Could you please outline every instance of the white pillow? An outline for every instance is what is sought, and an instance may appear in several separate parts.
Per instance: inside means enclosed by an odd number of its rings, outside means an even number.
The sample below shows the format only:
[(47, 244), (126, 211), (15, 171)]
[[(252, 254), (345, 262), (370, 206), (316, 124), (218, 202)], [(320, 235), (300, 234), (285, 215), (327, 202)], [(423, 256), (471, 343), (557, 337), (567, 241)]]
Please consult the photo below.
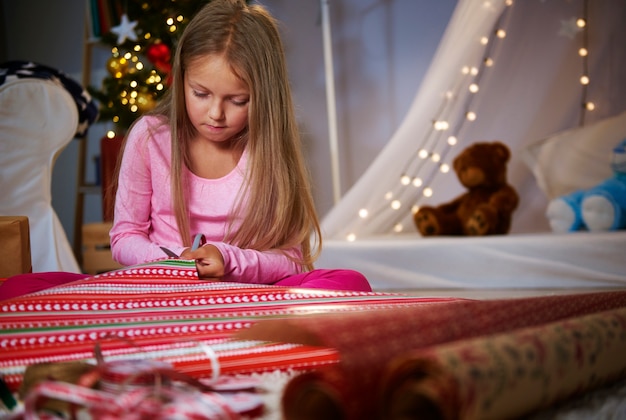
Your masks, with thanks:
[(588, 189), (613, 175), (610, 165), (612, 149), (620, 142), (626, 138), (626, 112), (616, 116), (608, 118), (588, 126), (568, 130), (529, 145), (522, 152), (522, 158), (534, 175), (538, 185), (548, 198), (552, 199), (572, 192), (579, 189)]

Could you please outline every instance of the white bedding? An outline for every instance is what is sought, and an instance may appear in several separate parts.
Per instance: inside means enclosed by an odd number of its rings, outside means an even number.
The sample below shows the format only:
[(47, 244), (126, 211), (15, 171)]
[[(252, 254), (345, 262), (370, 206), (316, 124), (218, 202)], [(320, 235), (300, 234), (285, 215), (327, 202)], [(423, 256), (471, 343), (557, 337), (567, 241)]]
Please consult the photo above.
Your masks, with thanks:
[(316, 268), (350, 268), (362, 272), (369, 280), (375, 290), (412, 289), (578, 289), (617, 288), (626, 287), (626, 231), (590, 232), (519, 234), (479, 237), (435, 237), (423, 238), (417, 234), (374, 236), (353, 242), (331, 239), (324, 240), (322, 253)]

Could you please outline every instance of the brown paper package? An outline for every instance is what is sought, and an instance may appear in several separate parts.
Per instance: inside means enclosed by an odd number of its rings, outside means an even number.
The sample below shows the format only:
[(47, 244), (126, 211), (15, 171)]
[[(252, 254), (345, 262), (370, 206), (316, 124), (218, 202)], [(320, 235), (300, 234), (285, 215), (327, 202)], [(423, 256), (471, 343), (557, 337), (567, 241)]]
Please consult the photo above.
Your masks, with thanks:
[(14, 275), (32, 272), (32, 266), (30, 249), (29, 222), (27, 216), (0, 216), (0, 278), (7, 278)]

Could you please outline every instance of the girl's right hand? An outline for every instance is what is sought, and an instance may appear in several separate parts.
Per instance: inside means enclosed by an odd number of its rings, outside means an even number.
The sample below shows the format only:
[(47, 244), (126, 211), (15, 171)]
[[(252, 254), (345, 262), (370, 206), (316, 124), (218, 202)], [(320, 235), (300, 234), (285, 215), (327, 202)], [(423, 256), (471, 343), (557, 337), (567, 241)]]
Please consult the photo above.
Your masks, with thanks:
[(220, 281), (224, 274), (224, 260), (222, 254), (216, 246), (209, 244), (207, 244), (195, 250), (187, 249), (181, 254), (181, 259), (191, 259), (195, 260), (199, 278), (205, 280)]

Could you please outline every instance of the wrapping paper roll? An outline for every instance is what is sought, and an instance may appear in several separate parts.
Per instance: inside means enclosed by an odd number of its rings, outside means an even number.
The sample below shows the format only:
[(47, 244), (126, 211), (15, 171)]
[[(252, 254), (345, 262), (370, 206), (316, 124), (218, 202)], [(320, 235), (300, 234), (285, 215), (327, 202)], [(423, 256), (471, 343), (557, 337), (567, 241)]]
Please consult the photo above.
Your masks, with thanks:
[(403, 308), (384, 309), (342, 314), (323, 314), (262, 321), (239, 333), (239, 338), (292, 342), (335, 348), (339, 352), (340, 363), (301, 374), (288, 383), (282, 396), (282, 408), (285, 419), (352, 419), (375, 418), (380, 411), (380, 397), (383, 392), (382, 378), (389, 364), (395, 359), (411, 351), (461, 340), (508, 332), (521, 328), (531, 327), (626, 306), (626, 291), (609, 292), (499, 300), (442, 302)]
[[(59, 285), (33, 293), (0, 301), (0, 375), (14, 393), (21, 384), (25, 370), (35, 363), (93, 361), (94, 347), (100, 343), (105, 357), (122, 357), (140, 352), (144, 358), (165, 359), (181, 372), (200, 378), (212, 375), (211, 365), (200, 345), (212, 348), (219, 354), (223, 373), (236, 373), (270, 371), (277, 369), (305, 369), (320, 363), (335, 363), (334, 349), (329, 351), (285, 346), (275, 343), (232, 348), (228, 342), (235, 332), (248, 327), (259, 320), (268, 318), (275, 319), (310, 313), (345, 313), (382, 307), (386, 308), (412, 306), (450, 298), (425, 298), (389, 293), (338, 291), (238, 283), (198, 281), (195, 263), (191, 261), (168, 259), (125, 268)], [(63, 272), (55, 280), (62, 280)]]
[(381, 418), (390, 419), (423, 418), (440, 419), (489, 419), (518, 418), (572, 396), (586, 392), (626, 377), (626, 307), (490, 336), (464, 340), (407, 353), (391, 363), (383, 383)]

